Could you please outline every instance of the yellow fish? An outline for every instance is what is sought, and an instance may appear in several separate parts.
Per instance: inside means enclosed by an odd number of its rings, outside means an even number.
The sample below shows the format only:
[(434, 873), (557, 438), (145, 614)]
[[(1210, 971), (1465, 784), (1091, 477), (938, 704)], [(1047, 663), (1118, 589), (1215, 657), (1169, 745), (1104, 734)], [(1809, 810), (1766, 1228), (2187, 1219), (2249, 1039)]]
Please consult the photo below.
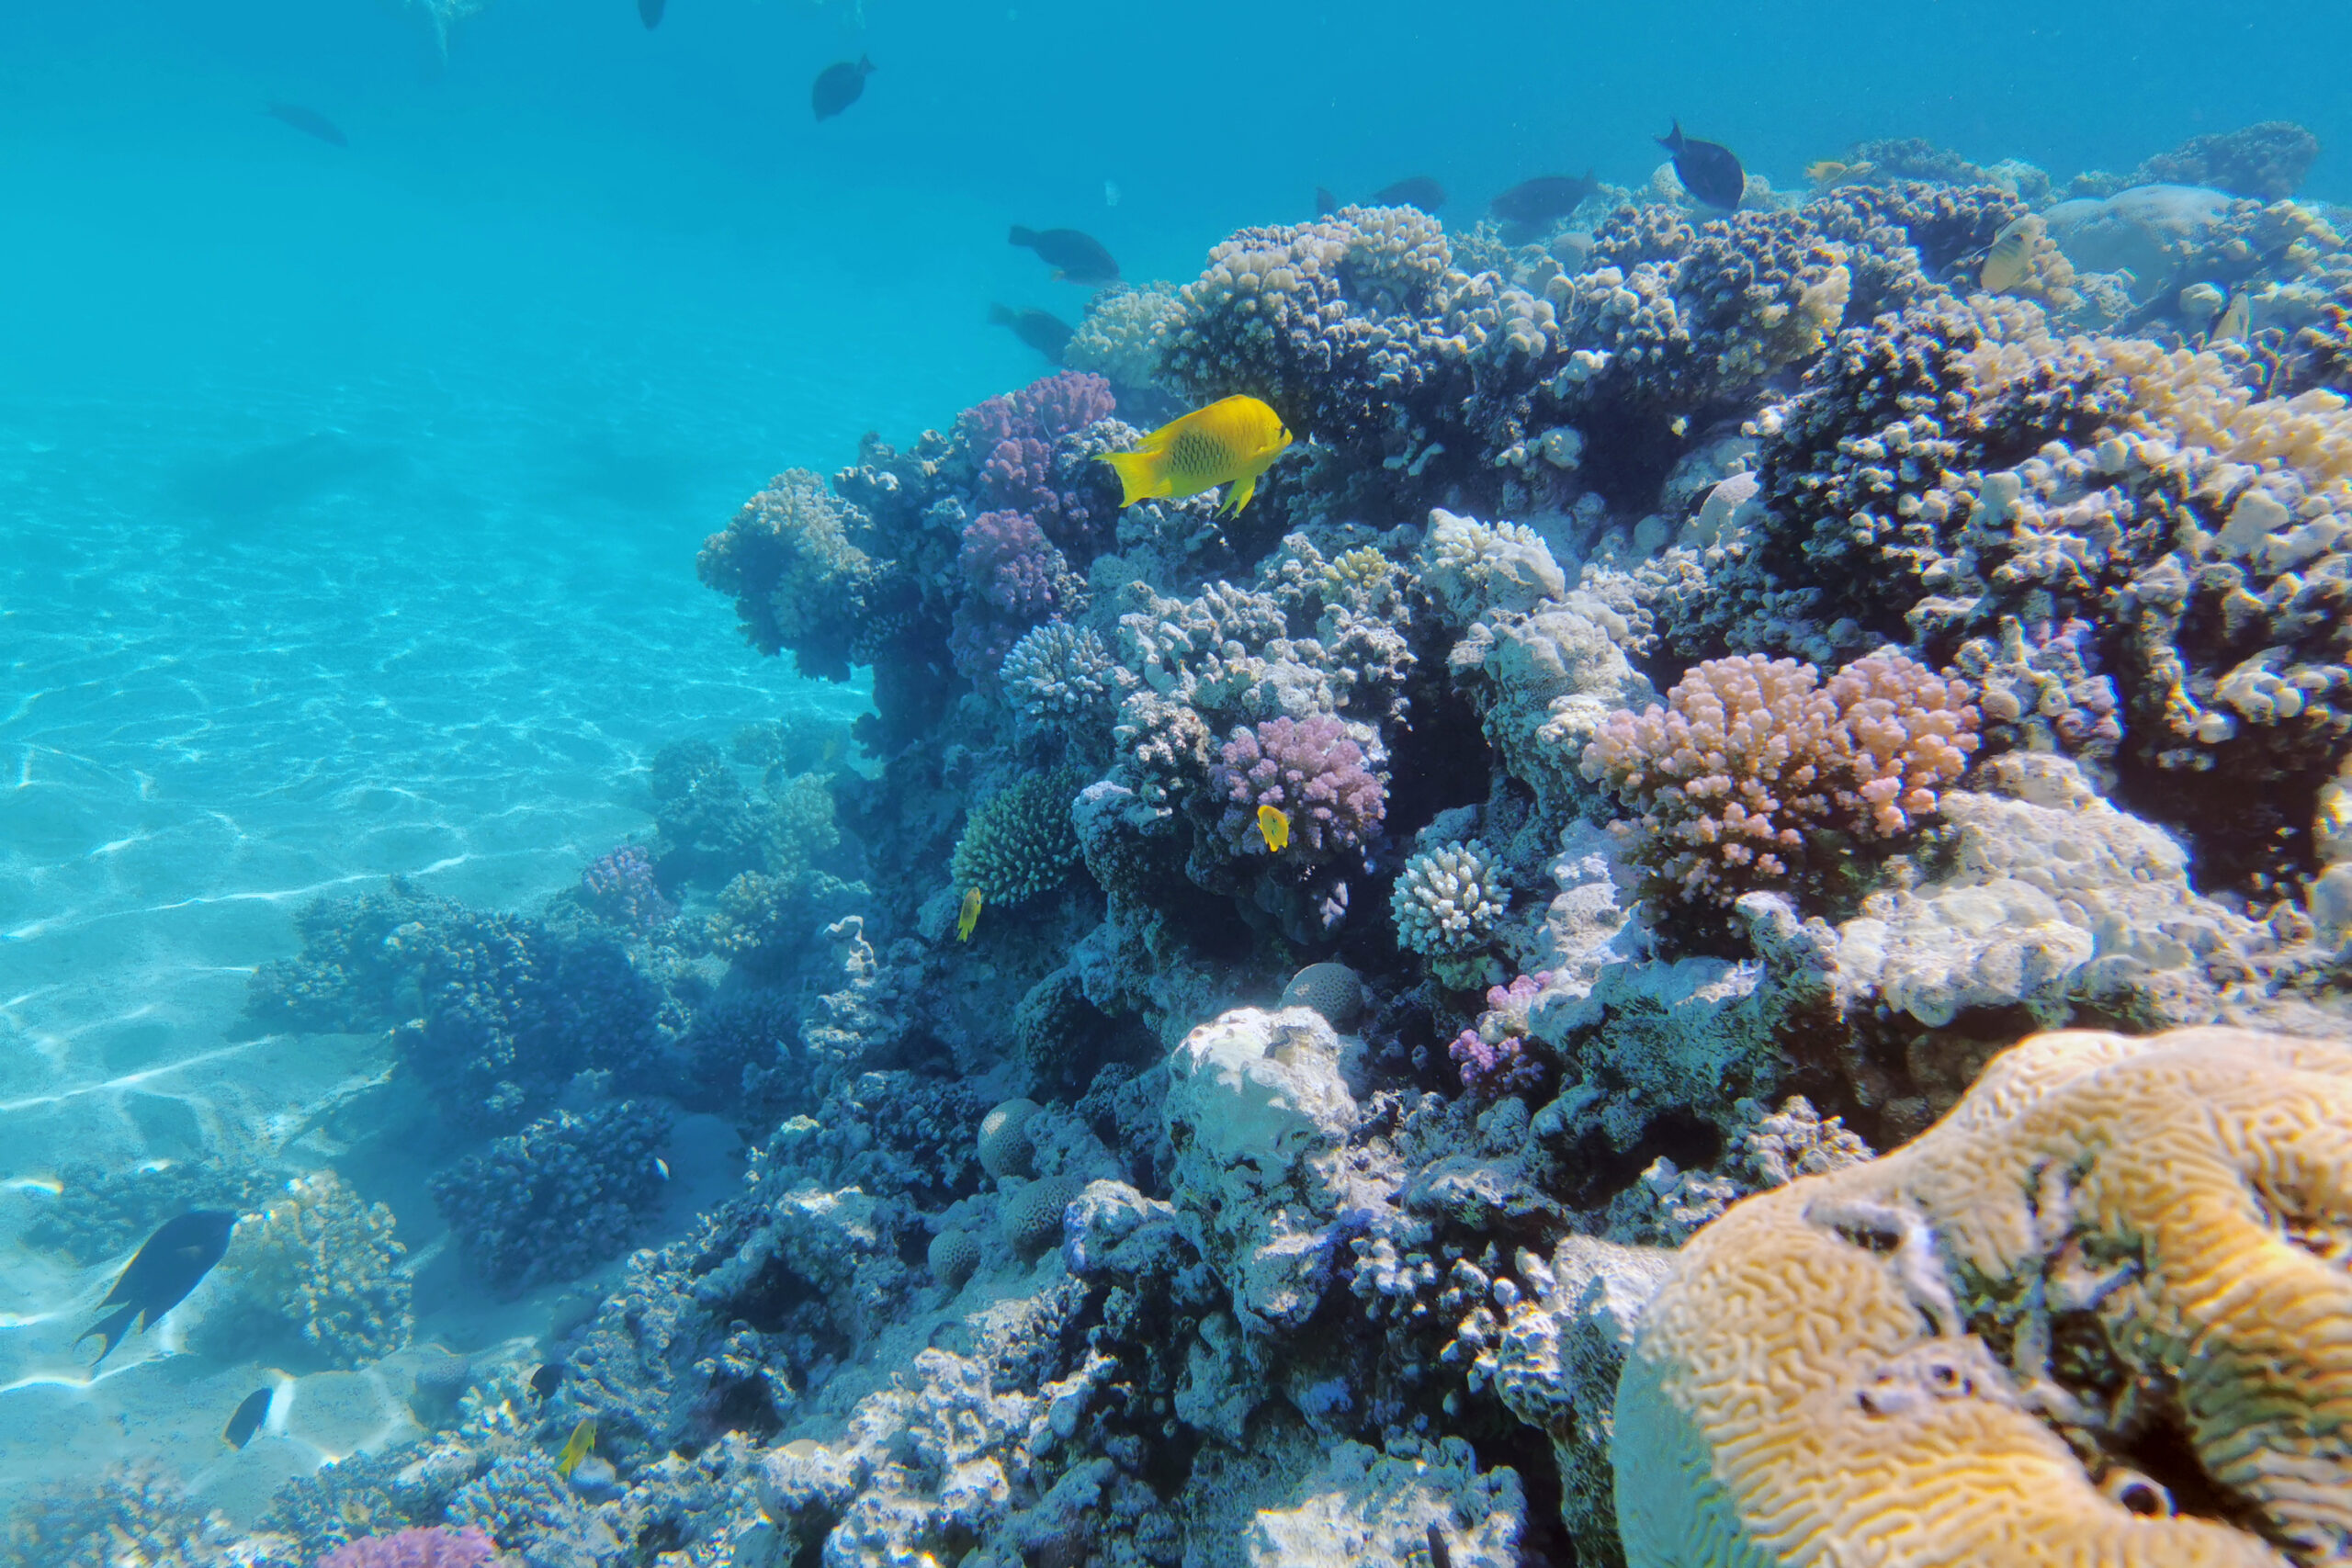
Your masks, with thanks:
[(582, 1417), (573, 1430), (560, 1454), (557, 1466), (560, 1474), (568, 1477), (593, 1450), (595, 1443), (595, 1424), (593, 1417)]
[(2014, 220), (2000, 231), (1991, 245), (1980, 273), (1980, 287), (1989, 293), (2003, 293), (2016, 287), (2025, 279), (2030, 268), (2033, 242), (2040, 233), (2040, 220), (2029, 215)]
[(1277, 807), (1261, 804), (1257, 810), (1257, 824), (1269, 852), (1281, 852), (1289, 843), (1291, 823), (1288, 816)]
[(2209, 333), (2209, 342), (2236, 341), (2245, 342), (2250, 335), (2250, 299), (2247, 291), (2243, 287), (2232, 294)]
[(958, 942), (968, 941), (977, 925), (982, 907), (983, 897), (981, 891), (976, 887), (967, 890), (962, 901), (957, 924)]
[(1235, 395), (1184, 415), (1149, 434), (1134, 452), (1103, 455), (1118, 474), (1124, 489), (1123, 507), (1148, 498), (1186, 498), (1222, 484), (1233, 486), (1219, 509), (1220, 516), (1238, 513), (1251, 498), (1257, 479), (1291, 445), (1293, 437), (1275, 411), (1257, 398)]

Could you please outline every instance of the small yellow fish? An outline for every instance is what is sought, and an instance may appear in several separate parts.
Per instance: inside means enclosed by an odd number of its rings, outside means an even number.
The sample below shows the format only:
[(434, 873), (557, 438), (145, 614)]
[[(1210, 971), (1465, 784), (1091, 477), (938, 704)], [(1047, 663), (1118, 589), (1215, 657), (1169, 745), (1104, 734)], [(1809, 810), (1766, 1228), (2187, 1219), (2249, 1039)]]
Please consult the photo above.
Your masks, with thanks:
[(2247, 291), (2243, 287), (2231, 294), (2227, 303), (2217, 318), (2209, 334), (2209, 342), (2236, 341), (2244, 343), (2250, 335), (2250, 299)]
[(2011, 221), (1996, 236), (1980, 272), (1979, 286), (1989, 293), (2004, 293), (2024, 281), (2030, 272), (2034, 241), (2040, 236), (2040, 219), (2028, 215)]
[(1290, 840), (1291, 821), (1287, 814), (1273, 806), (1261, 804), (1257, 809), (1257, 825), (1269, 852), (1279, 852), (1285, 848)]
[(983, 897), (981, 891), (976, 887), (967, 890), (962, 901), (957, 924), (958, 942), (967, 942), (976, 928), (981, 911)]
[(567, 1478), (593, 1451), (595, 1442), (595, 1424), (593, 1417), (582, 1417), (561, 1450), (557, 1462), (559, 1473)]
[(1123, 484), (1123, 507), (1148, 498), (1186, 498), (1222, 484), (1232, 486), (1219, 510), (1220, 516), (1237, 513), (1251, 499), (1258, 478), (1290, 446), (1293, 437), (1275, 411), (1257, 398), (1234, 395), (1184, 415), (1149, 434), (1134, 452), (1107, 454), (1098, 459), (1112, 464)]

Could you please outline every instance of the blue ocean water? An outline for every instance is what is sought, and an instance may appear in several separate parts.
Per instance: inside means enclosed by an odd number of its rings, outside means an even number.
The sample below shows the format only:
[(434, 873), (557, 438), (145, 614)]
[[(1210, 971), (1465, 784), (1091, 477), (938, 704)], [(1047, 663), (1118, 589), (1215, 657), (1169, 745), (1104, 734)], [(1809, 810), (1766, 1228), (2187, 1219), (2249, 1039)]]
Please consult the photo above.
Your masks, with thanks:
[[(695, 547), (773, 472), (847, 463), (866, 430), (902, 441), (1043, 367), (985, 315), (993, 301), (1078, 314), (1085, 300), (1003, 242), (1009, 222), (1088, 228), (1139, 278), (1187, 279), (1229, 230), (1306, 216), (1317, 184), (1351, 197), (1412, 173), (1442, 178), (1465, 212), (1527, 174), (1585, 171), (1639, 185), (1669, 119), (1729, 142), (1779, 186), (1860, 136), (1920, 135), (1976, 160), (2122, 169), (2197, 132), (2279, 118), (2309, 125), (2326, 149), (2303, 194), (2352, 201), (2352, 103), (2340, 80), (2352, 19), (2341, 7), (1810, 2), (1590, 7), (1509, 0), (1464, 11), (1390, 3), (1235, 6), (913, 0), (676, 0), (650, 32), (626, 0), (502, 0), (438, 29), (419, 7), (361, 0), (22, 0), (0, 12), (0, 1246), (62, 1162), (177, 1159), (267, 1134), (302, 1097), (369, 1067), (230, 1033), (254, 967), (292, 951), (295, 908), (399, 874), (424, 891), (502, 908), (535, 902), (646, 823), (639, 771), (662, 744), (789, 713), (859, 714), (865, 688), (807, 682), (751, 652), (693, 570)], [(142, 1427), (62, 1370), (61, 1316), (86, 1313), (93, 1276), (19, 1258), (0, 1307), (0, 1500), (116, 1457), (186, 1461), (183, 1426)], [(850, 114), (812, 124), (807, 82), (824, 62), (864, 53), (879, 68)], [(274, 100), (311, 107), (348, 135), (334, 147), (264, 114)]]

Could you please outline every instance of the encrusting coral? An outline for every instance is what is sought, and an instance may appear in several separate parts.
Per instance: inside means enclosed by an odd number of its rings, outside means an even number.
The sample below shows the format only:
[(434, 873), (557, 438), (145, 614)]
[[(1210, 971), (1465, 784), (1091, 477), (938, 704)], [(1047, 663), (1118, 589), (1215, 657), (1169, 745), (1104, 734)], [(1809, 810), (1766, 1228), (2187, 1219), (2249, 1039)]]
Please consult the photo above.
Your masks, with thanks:
[(1616, 1506), (1632, 1566), (1844, 1562), (1861, 1552), (1904, 1568), (1989, 1562), (2308, 1565), (2339, 1560), (2352, 1529), (2352, 1048), (2215, 1028), (2138, 1039), (2083, 1032), (2038, 1036), (1999, 1057), (1939, 1126), (1895, 1154), (1754, 1197), (1692, 1238), (1645, 1309), (1615, 1400)]

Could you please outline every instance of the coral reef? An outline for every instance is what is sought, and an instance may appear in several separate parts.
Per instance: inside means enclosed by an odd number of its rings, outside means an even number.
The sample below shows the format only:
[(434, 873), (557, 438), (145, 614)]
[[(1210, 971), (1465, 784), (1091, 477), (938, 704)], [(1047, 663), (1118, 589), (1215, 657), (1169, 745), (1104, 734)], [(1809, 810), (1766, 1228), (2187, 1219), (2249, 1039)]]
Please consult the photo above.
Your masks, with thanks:
[(657, 1107), (625, 1101), (580, 1113), (559, 1111), (434, 1177), (431, 1190), (469, 1260), (495, 1291), (511, 1295), (538, 1281), (571, 1278), (625, 1247), (632, 1225), (657, 1204), (664, 1178), (654, 1164), (672, 1130), (669, 1114)]
[(1064, 880), (1079, 860), (1078, 844), (1069, 806), (1080, 783), (1074, 773), (1059, 770), (1027, 775), (976, 807), (953, 854), (950, 874), (956, 887), (978, 890), (989, 905), (1020, 904), (1046, 892)]
[(243, 1224), (225, 1265), (242, 1287), (240, 1302), (206, 1316), (201, 1337), (210, 1346), (244, 1333), (304, 1343), (329, 1367), (355, 1369), (405, 1346), (412, 1325), (411, 1285), (390, 1210), (381, 1203), (368, 1203), (329, 1169), (289, 1181), (255, 1221)]
[(318, 1561), (317, 1568), (481, 1568), (496, 1552), (495, 1543), (475, 1528), (458, 1531), (431, 1528), (404, 1529), (387, 1536), (364, 1538), (345, 1544)]

